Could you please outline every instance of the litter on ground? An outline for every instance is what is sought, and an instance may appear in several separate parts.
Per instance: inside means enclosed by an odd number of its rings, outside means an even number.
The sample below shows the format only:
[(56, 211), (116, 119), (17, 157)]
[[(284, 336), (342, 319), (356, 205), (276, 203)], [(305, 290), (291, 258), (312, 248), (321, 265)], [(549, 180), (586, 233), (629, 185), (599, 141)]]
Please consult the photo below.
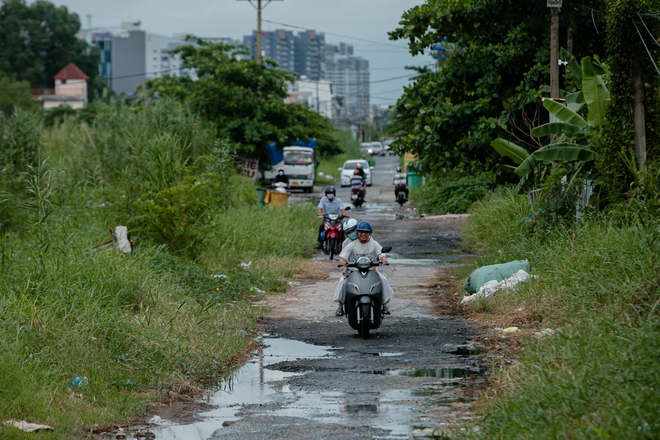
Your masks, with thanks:
[(25, 421), (7, 420), (3, 422), (5, 425), (9, 425), (21, 430), (25, 432), (33, 432), (41, 430), (53, 430), (55, 429), (47, 425), (32, 423)]
[(536, 278), (536, 276), (531, 275), (524, 270), (520, 269), (508, 278), (501, 281), (491, 280), (482, 285), (478, 291), (478, 292), (468, 296), (464, 296), (461, 302), (463, 304), (478, 299), (488, 298), (496, 292), (503, 289), (511, 289), (521, 282), (526, 281), (531, 278)]

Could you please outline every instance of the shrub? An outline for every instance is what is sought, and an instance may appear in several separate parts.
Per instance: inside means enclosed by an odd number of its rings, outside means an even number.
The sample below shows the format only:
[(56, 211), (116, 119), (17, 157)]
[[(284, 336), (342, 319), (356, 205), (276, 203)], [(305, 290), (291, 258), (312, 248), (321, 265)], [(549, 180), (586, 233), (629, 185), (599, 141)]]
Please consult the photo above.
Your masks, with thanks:
[(483, 174), (478, 176), (471, 176), (455, 179), (448, 177), (431, 177), (427, 178), (426, 184), (410, 191), (410, 196), (412, 203), (416, 205), (419, 212), (431, 214), (465, 213), (473, 203), (485, 197), (493, 187), (495, 182), (494, 176), (487, 174)]

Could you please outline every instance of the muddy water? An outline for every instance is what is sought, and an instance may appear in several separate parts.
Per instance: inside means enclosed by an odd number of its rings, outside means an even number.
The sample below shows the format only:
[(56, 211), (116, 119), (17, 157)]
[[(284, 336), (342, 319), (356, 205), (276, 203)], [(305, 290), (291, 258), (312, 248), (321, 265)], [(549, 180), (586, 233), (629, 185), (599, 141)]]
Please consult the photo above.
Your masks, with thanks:
[(215, 392), (210, 396), (209, 403), (217, 407), (213, 410), (202, 414), (203, 421), (188, 425), (175, 425), (152, 429), (156, 439), (165, 440), (207, 440), (218, 430), (238, 419), (237, 413), (246, 406), (267, 404), (273, 402), (278, 390), (285, 393), (290, 391), (280, 384), (285, 383), (286, 379), (301, 374), (267, 369), (270, 365), (282, 362), (291, 362), (303, 359), (313, 359), (325, 357), (331, 355), (330, 347), (319, 347), (288, 339), (267, 337), (262, 340), (263, 347), (255, 352), (251, 360), (234, 374)]

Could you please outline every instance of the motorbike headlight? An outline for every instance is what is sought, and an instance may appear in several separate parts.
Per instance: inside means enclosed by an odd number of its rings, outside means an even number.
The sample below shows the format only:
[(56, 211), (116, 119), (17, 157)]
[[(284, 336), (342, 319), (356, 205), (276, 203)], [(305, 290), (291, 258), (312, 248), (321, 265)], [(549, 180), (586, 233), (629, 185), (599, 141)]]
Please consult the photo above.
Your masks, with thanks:
[(352, 283), (350, 283), (349, 281), (348, 286), (354, 288), (359, 294), (360, 290), (359, 288), (356, 284)]
[(356, 266), (360, 269), (369, 269), (371, 266), (371, 261), (368, 257), (364, 256), (362, 256), (357, 259)]
[(371, 292), (382, 283), (379, 281), (375, 283), (371, 286), (370, 291)]

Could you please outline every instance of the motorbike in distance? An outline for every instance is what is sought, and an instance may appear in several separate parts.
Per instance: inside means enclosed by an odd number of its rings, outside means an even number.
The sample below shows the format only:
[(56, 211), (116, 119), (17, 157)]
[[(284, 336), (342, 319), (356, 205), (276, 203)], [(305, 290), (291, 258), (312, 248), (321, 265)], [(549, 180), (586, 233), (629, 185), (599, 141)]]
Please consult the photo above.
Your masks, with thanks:
[[(371, 330), (379, 328), (384, 316), (382, 312), (382, 283), (378, 272), (369, 269), (383, 264), (378, 260), (372, 260), (367, 256), (362, 256), (348, 260), (346, 266), (350, 272), (347, 277), (346, 296), (344, 304), (344, 310), (350, 326), (358, 331), (359, 335), (364, 339), (368, 339)], [(392, 247), (383, 247), (381, 252), (386, 253), (391, 252)]]
[(406, 179), (394, 179), (395, 193), (395, 197), (397, 202), (401, 206), (406, 203), (407, 199), (407, 184)]
[[(339, 254), (341, 251), (343, 239), (343, 228), (342, 223), (344, 216), (340, 214), (323, 214), (324, 223), (323, 232), (321, 233), (322, 245), (322, 250), (326, 255), (330, 255), (330, 260), (334, 259), (334, 256)], [(349, 210), (349, 206), (344, 209)]]
[(361, 207), (364, 202), (363, 197), (363, 190), (362, 190), (358, 188), (352, 188), (351, 191), (351, 203), (356, 207)]

